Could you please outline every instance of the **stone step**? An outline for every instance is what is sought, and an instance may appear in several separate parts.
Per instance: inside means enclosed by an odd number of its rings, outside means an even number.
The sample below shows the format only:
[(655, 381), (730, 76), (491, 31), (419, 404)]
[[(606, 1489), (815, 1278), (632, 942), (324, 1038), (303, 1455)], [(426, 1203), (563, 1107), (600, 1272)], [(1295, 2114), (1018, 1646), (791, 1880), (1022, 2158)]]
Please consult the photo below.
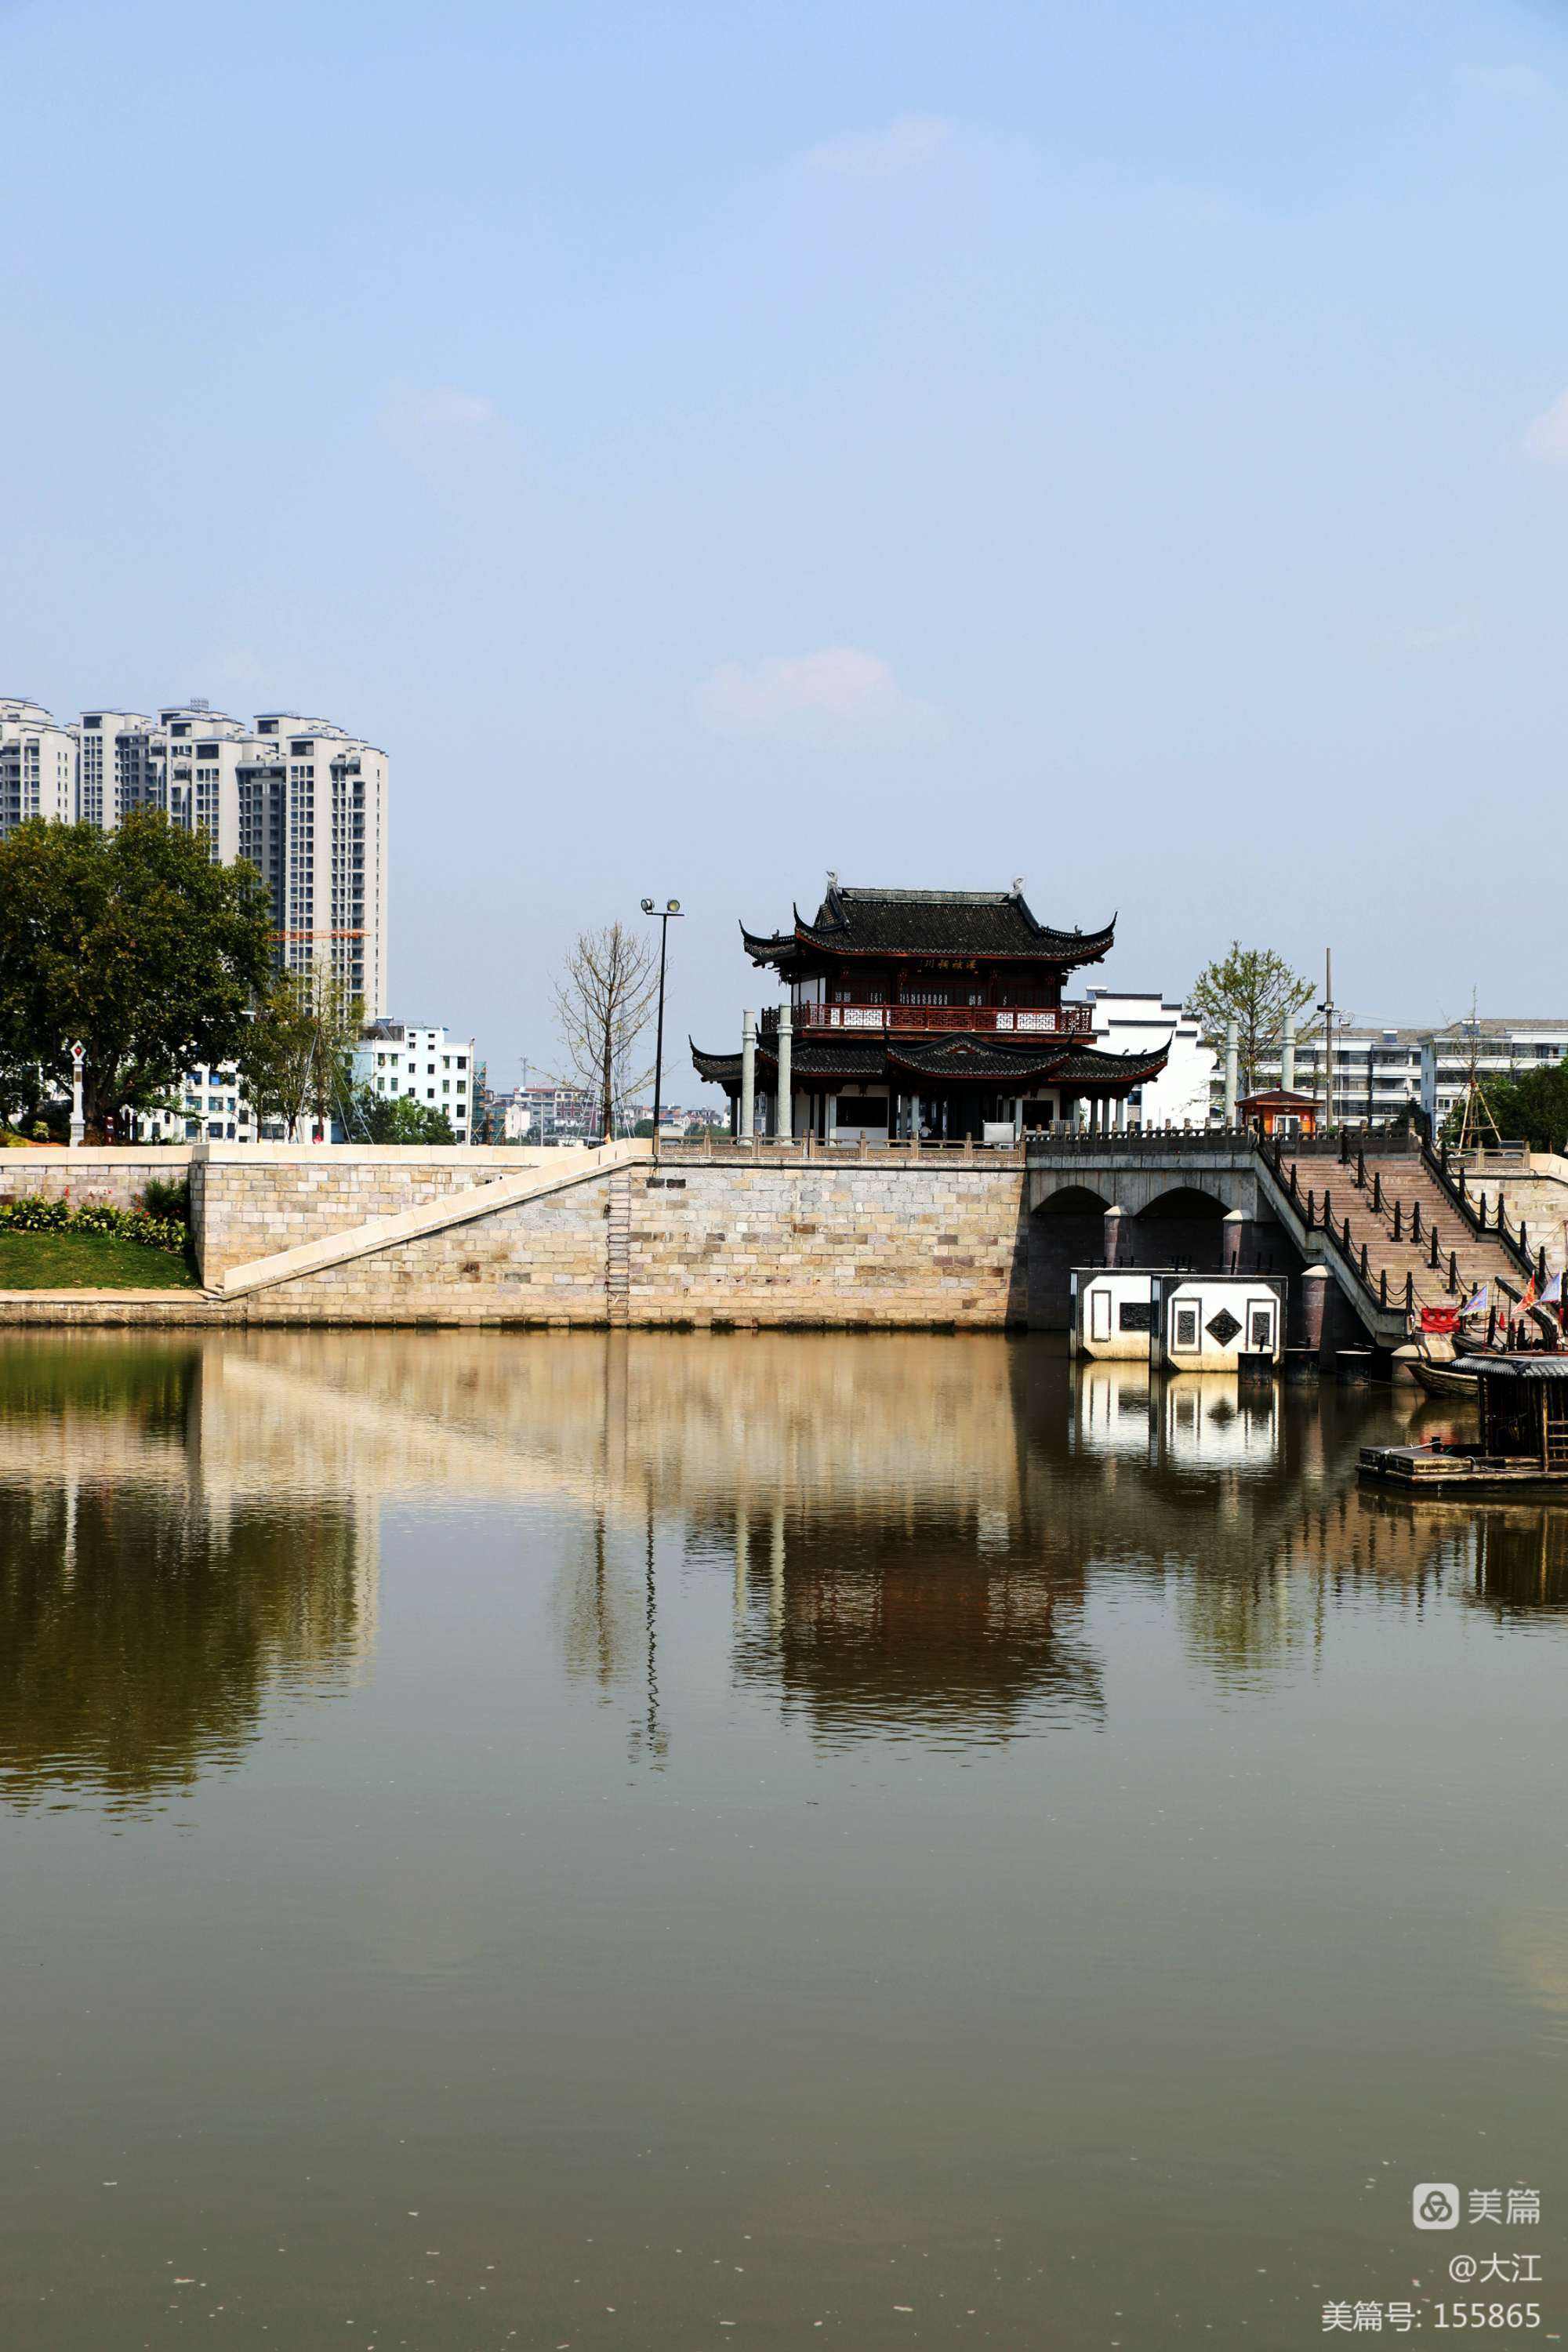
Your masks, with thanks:
[(488, 1216), (532, 1198), (563, 1191), (586, 1181), (599, 1181), (607, 1174), (629, 1188), (628, 1164), (652, 1158), (648, 1143), (640, 1141), (603, 1146), (591, 1165), (574, 1165), (565, 1174), (555, 1175), (547, 1161), (512, 1176), (492, 1181), (335, 1234), (328, 1234), (228, 1270), (212, 1286), (212, 1294), (227, 1301), (475, 1219)]

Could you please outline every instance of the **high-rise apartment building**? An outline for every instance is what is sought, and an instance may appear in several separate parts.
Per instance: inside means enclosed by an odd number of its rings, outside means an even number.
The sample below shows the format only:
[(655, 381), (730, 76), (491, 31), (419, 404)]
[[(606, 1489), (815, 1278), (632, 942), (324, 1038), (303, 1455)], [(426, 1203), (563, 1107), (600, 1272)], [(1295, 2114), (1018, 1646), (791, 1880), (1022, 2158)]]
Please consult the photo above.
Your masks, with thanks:
[(97, 711), (83, 715), (76, 732), (78, 746), (78, 817), (111, 831), (132, 808), (153, 803), (153, 755), (157, 740), (154, 720), (143, 713)]
[(71, 730), (59, 726), (47, 710), (26, 698), (0, 697), (0, 839), (24, 819), (39, 817), (71, 822), (76, 814), (76, 742)]
[(281, 966), (303, 975), (325, 965), (363, 1003), (367, 1018), (380, 1017), (386, 994), (387, 760), (384, 752), (327, 720), (282, 712), (238, 721), (201, 700), (164, 707), (155, 715), (94, 709), (66, 728), (36, 704), (0, 698), (0, 838), (27, 815), (86, 821), (112, 831), (133, 807), (157, 807), (185, 830), (205, 832), (215, 863), (245, 857), (257, 867), (268, 889)]
[[(323, 962), (362, 1000), (368, 1018), (381, 1017), (386, 992), (387, 762), (384, 753), (328, 721), (274, 712), (258, 717), (247, 757), (235, 766), (237, 853), (253, 862), (269, 887), (285, 968), (303, 974)], [(216, 781), (222, 796), (222, 761)]]

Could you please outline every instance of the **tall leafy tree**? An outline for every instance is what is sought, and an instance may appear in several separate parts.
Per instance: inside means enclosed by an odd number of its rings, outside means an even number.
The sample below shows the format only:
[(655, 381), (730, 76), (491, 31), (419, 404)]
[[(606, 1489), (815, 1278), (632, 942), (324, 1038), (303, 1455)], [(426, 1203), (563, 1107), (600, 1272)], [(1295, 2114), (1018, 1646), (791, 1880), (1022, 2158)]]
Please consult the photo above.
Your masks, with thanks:
[(347, 1120), (353, 1093), (353, 1054), (363, 1024), (363, 1004), (323, 960), (318, 960), (311, 976), (309, 995), (311, 1027), (311, 1045), (308, 1093), (309, 1108), (323, 1124), (335, 1116)]
[[(1568, 1060), (1558, 1064), (1489, 1075), (1479, 1080), (1479, 1090), (1502, 1138), (1524, 1140), (1532, 1150), (1560, 1153), (1568, 1150)], [(1444, 1128), (1450, 1139), (1459, 1132), (1459, 1110), (1458, 1106)]]
[(236, 1055), (254, 998), (266, 983), (271, 961), (270, 917), (265, 887), (252, 867), (212, 864), (204, 839), (170, 825), (161, 812), (141, 810), (107, 834), (93, 825), (29, 820), (0, 845), (0, 1091), (8, 1110), (35, 1114), (40, 1101), (69, 1090), (73, 1039), (85, 1045), (84, 1108), (90, 1135), (102, 1135), (105, 1118), (123, 1108), (148, 1108), (167, 1101), (184, 1070), (194, 1063), (219, 1064)]
[(1258, 1090), (1262, 1056), (1279, 1049), (1287, 1015), (1299, 1013), (1312, 1001), (1315, 987), (1273, 950), (1245, 948), (1234, 940), (1227, 954), (1204, 968), (1186, 1001), (1202, 1024), (1205, 1042), (1223, 1056), (1228, 1022), (1235, 1017), (1238, 1027), (1238, 1061), (1243, 1095)]
[(243, 1091), (259, 1122), (280, 1121), (290, 1134), (304, 1108), (309, 1095), (315, 1029), (308, 986), (293, 972), (276, 974), (259, 997), (236, 1057)]
[(411, 1096), (383, 1097), (376, 1094), (373, 1087), (362, 1086), (353, 1098), (352, 1139), (374, 1144), (451, 1145), (457, 1140), (447, 1112), (438, 1106), (420, 1103)]
[(353, 1098), (353, 1053), (363, 1022), (363, 1006), (322, 959), (307, 976), (288, 971), (275, 976), (258, 1001), (237, 1057), (245, 1092), (259, 1120), (280, 1119), (292, 1133), (308, 1110), (323, 1121), (346, 1117)]

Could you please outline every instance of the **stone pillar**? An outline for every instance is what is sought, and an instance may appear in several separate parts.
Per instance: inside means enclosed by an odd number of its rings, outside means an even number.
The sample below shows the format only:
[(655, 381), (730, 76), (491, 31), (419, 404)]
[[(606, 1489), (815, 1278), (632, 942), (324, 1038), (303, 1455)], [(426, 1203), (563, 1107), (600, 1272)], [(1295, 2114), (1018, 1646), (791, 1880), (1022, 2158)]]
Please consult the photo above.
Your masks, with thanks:
[(743, 1014), (740, 1134), (742, 1140), (752, 1141), (755, 1134), (755, 1080), (756, 1031), (755, 1013), (746, 1010)]
[(1126, 1213), (1122, 1207), (1114, 1204), (1103, 1213), (1103, 1248), (1104, 1263), (1109, 1269), (1123, 1263), (1123, 1234)]
[(1231, 1129), (1237, 1125), (1238, 1096), (1238, 1023), (1234, 1016), (1227, 1021), (1226, 1034), (1224, 1092), (1224, 1126)]
[(1301, 1276), (1302, 1342), (1305, 1347), (1316, 1352), (1320, 1362), (1327, 1361), (1325, 1351), (1331, 1327), (1328, 1313), (1328, 1290), (1332, 1279), (1327, 1266), (1310, 1264)]
[(830, 1092), (826, 1097), (826, 1139), (830, 1144), (836, 1139), (837, 1129), (837, 1096)]
[(1287, 1012), (1284, 1017), (1281, 1050), (1280, 1085), (1283, 1091), (1294, 1091), (1296, 1080), (1296, 1038), (1295, 1015), (1293, 1012)]
[(779, 1009), (777, 1040), (777, 1105), (774, 1125), (776, 1137), (784, 1140), (792, 1140), (794, 1133), (792, 1072), (793, 1025), (791, 1006), (786, 1003)]
[(911, 1141), (918, 1147), (921, 1132), (921, 1098), (918, 1094), (912, 1094), (910, 1097), (910, 1118)]

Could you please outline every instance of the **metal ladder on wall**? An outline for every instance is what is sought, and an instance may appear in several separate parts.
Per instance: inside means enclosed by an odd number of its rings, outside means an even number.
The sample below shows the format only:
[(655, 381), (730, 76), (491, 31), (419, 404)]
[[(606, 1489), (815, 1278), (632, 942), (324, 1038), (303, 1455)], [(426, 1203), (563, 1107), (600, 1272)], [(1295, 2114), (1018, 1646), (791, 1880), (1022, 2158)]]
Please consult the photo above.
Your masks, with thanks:
[(629, 1315), (631, 1201), (631, 1176), (629, 1169), (615, 1172), (609, 1180), (606, 1218), (606, 1265), (605, 1278), (607, 1321), (612, 1328), (626, 1328)]

